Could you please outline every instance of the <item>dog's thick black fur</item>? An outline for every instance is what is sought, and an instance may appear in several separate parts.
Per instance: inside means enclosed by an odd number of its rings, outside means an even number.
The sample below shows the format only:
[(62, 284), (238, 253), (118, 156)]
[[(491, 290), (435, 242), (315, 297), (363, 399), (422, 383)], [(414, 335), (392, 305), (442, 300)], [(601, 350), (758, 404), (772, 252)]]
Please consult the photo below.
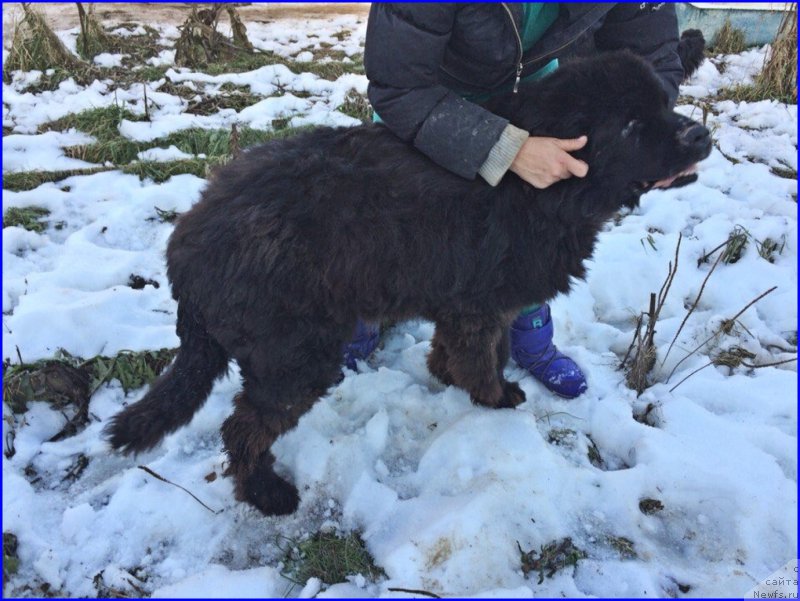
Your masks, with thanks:
[(221, 430), (238, 496), (270, 515), (292, 512), (299, 502), (296, 488), (275, 474), (270, 447), (340, 376), (342, 349), (359, 317), (370, 320), (424, 317), (437, 324), (428, 361), (431, 372), (444, 382), (466, 389), (475, 403), (492, 408), (514, 407), (526, 398), (520, 387), (502, 378), (508, 355), (507, 327), (522, 307), (568, 292), (571, 278), (581, 278), (601, 227), (623, 203), (636, 198), (657, 180), (678, 174), (710, 153), (708, 130), (668, 109), (666, 95), (649, 64), (625, 52), (574, 62), (489, 108), (533, 134), (569, 139), (587, 133), (589, 144), (575, 155), (589, 164), (589, 173), (538, 191), (510, 173), (495, 189), (480, 180), (468, 181), (445, 171), (380, 125), (319, 129), (251, 149), (220, 171), (192, 210), (181, 217), (167, 247), (168, 274), (178, 306), (177, 328), (182, 345), (175, 363), (142, 400), (115, 416), (108, 430), (113, 447), (134, 453), (152, 447), (166, 434), (189, 422), (232, 357), (240, 366), (245, 385)]
[(705, 59), (705, 40), (701, 31), (696, 29), (689, 29), (682, 32), (677, 51), (684, 70), (684, 81), (693, 75), (701, 65)]

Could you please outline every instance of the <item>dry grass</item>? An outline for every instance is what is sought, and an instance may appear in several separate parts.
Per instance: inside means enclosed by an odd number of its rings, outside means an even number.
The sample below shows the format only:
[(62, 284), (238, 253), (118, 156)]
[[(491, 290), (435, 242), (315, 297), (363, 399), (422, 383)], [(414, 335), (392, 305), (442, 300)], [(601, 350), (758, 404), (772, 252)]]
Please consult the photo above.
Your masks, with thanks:
[(569, 566), (575, 566), (579, 560), (586, 558), (588, 554), (575, 546), (570, 538), (560, 539), (541, 546), (538, 553), (534, 550), (526, 552), (518, 545), (521, 556), (521, 565), (523, 573), (526, 577), (532, 572), (538, 572), (539, 576), (538, 584), (542, 584), (545, 577), (552, 578), (556, 572)]
[(64, 45), (39, 12), (28, 4), (23, 4), (25, 16), (15, 29), (11, 49), (4, 65), (4, 81), (10, 81), (10, 72), (16, 70), (28, 71), (35, 70), (44, 71), (51, 68), (59, 68), (67, 70), (80, 68), (81, 63)]
[(210, 8), (199, 10), (193, 7), (190, 15), (180, 28), (181, 34), (175, 45), (175, 65), (184, 67), (199, 68), (212, 63), (228, 61), (242, 55), (247, 55), (253, 53), (253, 47), (247, 37), (246, 28), (239, 18), (235, 8), (228, 6), (226, 9), (229, 15), (233, 32), (233, 39), (228, 39), (216, 30), (223, 4), (212, 4)]
[(642, 513), (646, 515), (653, 515), (660, 512), (664, 510), (664, 504), (659, 500), (650, 498), (646, 498), (639, 501), (639, 508)]
[(77, 50), (79, 55), (84, 59), (89, 61), (99, 54), (106, 52), (110, 52), (113, 46), (113, 42), (110, 37), (104, 30), (94, 14), (94, 3), (89, 3), (85, 9), (83, 3), (76, 3), (78, 9), (80, 25), (80, 32), (77, 38)]
[(743, 51), (747, 48), (744, 32), (740, 29), (733, 27), (730, 20), (726, 20), (715, 36), (710, 49), (714, 54), (737, 54)]
[(347, 94), (344, 102), (337, 110), (347, 115), (360, 120), (364, 123), (371, 123), (373, 116), (373, 110), (367, 98), (354, 90), (350, 90)]
[(770, 57), (755, 84), (756, 91), (761, 96), (778, 99), (788, 103), (797, 104), (797, 38), (798, 34), (797, 21), (797, 4), (795, 3), (790, 11), (785, 14), (772, 48)]
[(719, 94), (719, 99), (726, 99), (751, 102), (771, 99), (790, 104), (797, 104), (797, 4), (795, 3), (790, 11), (786, 12), (771, 47), (770, 52), (762, 70), (752, 85), (737, 86), (733, 88), (721, 90)]
[(670, 262), (667, 275), (658, 295), (651, 293), (648, 312), (639, 315), (631, 344), (621, 363), (620, 367), (626, 370), (626, 383), (629, 387), (637, 391), (637, 397), (650, 385), (650, 375), (656, 361), (656, 349), (654, 341), (656, 325), (677, 271), (679, 254), (682, 237), (679, 235), (675, 251), (674, 262)]

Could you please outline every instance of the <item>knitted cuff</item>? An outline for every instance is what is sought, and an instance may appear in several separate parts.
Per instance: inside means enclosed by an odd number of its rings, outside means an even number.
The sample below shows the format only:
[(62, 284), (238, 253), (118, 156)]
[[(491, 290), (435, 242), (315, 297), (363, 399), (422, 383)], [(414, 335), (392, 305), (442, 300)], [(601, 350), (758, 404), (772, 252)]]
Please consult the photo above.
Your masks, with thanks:
[(522, 146), (529, 136), (528, 132), (509, 124), (504, 129), (499, 139), (492, 148), (487, 158), (478, 171), (479, 175), (485, 179), (491, 186), (496, 186), (508, 170)]

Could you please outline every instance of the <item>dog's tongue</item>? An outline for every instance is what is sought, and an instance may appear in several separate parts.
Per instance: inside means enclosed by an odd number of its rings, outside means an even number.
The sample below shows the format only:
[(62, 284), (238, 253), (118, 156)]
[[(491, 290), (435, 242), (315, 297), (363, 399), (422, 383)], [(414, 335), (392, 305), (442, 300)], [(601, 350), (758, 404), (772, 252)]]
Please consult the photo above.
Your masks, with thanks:
[(653, 186), (655, 188), (667, 188), (673, 184), (676, 179), (690, 175), (691, 175), (697, 172), (697, 164), (694, 164), (686, 169), (668, 178), (663, 179), (656, 182)]

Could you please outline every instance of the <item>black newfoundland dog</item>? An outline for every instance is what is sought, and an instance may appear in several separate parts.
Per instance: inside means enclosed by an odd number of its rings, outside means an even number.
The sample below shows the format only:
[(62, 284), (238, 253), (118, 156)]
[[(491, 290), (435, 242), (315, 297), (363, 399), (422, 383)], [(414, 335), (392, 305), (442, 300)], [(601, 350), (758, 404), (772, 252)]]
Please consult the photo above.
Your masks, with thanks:
[(575, 155), (590, 165), (588, 177), (569, 179), (538, 191), (511, 173), (494, 189), (480, 180), (467, 181), (444, 170), (380, 125), (318, 129), (253, 148), (218, 172), (198, 203), (179, 220), (167, 249), (168, 274), (178, 306), (177, 329), (182, 345), (173, 366), (153, 384), (147, 396), (115, 416), (107, 431), (113, 448), (135, 453), (155, 446), (166, 434), (187, 423), (207, 398), (215, 379), (225, 373), (230, 358), (239, 362), (244, 384), (221, 431), (237, 496), (270, 515), (294, 512), (299, 500), (295, 487), (275, 474), (270, 447), (340, 378), (343, 344), (349, 339), (358, 316), (370, 320), (423, 317), (436, 323), (428, 365), (433, 376), (468, 391), (474, 403), (491, 408), (513, 408), (526, 398), (520, 387), (502, 377), (509, 354), (507, 327), (522, 308), (569, 291), (571, 278), (581, 278), (601, 227), (623, 204), (633, 202), (657, 181), (677, 175), (676, 185), (695, 180), (685, 170), (710, 154), (711, 140), (706, 128), (671, 111), (657, 76), (649, 64), (624, 52), (573, 62), (489, 108), (534, 135), (574, 138), (587, 133), (589, 144)]

